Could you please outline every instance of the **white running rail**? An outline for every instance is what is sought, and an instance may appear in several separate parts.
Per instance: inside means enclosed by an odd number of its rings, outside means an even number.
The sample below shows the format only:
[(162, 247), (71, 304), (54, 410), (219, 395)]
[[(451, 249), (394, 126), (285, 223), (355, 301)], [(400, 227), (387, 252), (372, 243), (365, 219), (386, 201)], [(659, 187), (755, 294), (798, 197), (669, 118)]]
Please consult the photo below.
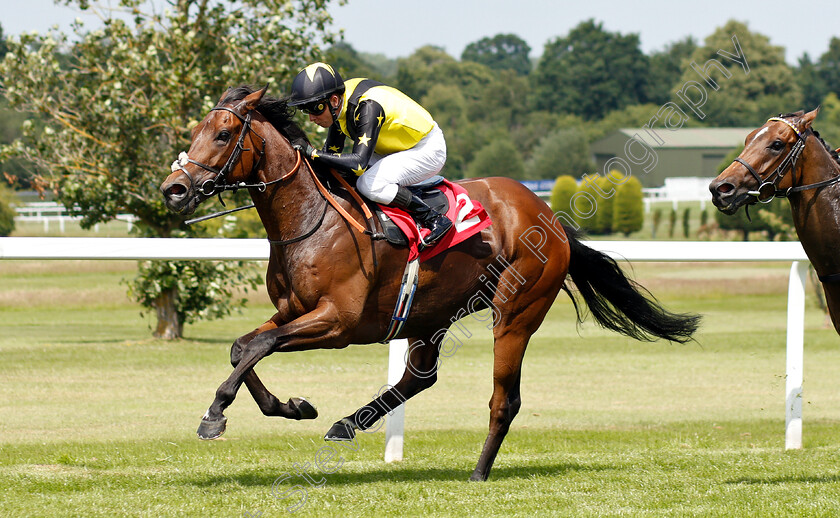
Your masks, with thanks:
[[(625, 241), (587, 241), (586, 244), (619, 260), (669, 262), (727, 262), (736, 261), (791, 262), (788, 295), (786, 366), (786, 416), (785, 449), (798, 449), (802, 447), (802, 398), (805, 288), (808, 260), (799, 242), (711, 242)], [(35, 260), (83, 259), (98, 260), (193, 259), (216, 260), (267, 260), (270, 247), (265, 239), (202, 239), (120, 238), (0, 237), (0, 259)], [(404, 409), (401, 405), (387, 420), (385, 460), (389, 462), (402, 459)], [(400, 378), (405, 367), (404, 361), (407, 345), (405, 340), (393, 340), (391, 344), (388, 381), (393, 384)]]

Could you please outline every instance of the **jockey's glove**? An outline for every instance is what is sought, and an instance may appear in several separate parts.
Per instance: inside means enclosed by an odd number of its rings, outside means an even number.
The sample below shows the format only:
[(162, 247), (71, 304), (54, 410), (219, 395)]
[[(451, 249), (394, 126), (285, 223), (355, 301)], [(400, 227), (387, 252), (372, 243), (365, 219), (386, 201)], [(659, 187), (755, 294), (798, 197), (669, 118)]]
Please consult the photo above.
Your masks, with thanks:
[(304, 145), (298, 144), (293, 144), (293, 148), (301, 152), (306, 158), (312, 159), (316, 153), (316, 149), (308, 143), (302, 144)]

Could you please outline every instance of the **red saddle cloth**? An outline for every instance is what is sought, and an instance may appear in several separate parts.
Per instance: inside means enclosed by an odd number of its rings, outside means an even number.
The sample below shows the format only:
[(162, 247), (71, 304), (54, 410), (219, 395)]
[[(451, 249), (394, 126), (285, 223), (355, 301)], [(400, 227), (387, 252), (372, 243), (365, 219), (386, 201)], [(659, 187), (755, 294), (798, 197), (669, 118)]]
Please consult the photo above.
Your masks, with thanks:
[(453, 223), (453, 227), (435, 244), (418, 252), (421, 234), (425, 237), (430, 232), (426, 229), (419, 229), (413, 219), (403, 210), (388, 206), (380, 205), (381, 209), (392, 219), (408, 238), (409, 244), (409, 262), (419, 256), (421, 262), (425, 261), (454, 246), (479, 232), (493, 223), (479, 201), (470, 199), (466, 189), (445, 179), (442, 184), (435, 187), (445, 194), (449, 203), (446, 215)]

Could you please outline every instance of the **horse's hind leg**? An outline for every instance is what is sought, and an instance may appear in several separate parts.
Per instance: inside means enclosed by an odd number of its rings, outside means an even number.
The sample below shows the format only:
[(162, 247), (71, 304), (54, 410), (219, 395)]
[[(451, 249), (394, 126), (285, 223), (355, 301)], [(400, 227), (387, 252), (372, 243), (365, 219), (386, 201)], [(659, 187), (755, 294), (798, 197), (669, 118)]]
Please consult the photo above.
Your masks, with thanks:
[[(266, 388), (252, 368), (245, 375), (244, 382), (250, 393), (265, 416), (278, 416), (296, 420), (317, 418), (318, 412), (309, 402), (302, 398), (290, 398), (287, 403), (282, 403), (271, 393)], [(231, 363), (235, 368), (241, 359), (244, 349), (251, 340), (259, 334), (270, 329), (275, 329), (279, 326), (273, 320), (269, 320), (257, 329), (237, 339), (231, 347)]]
[(497, 454), (513, 420), (519, 411), (521, 404), (519, 388), (522, 362), (530, 337), (540, 326), (562, 285), (568, 263), (564, 266), (562, 254), (556, 254), (548, 264), (544, 266), (535, 260), (519, 260), (515, 269), (511, 266), (501, 277), (493, 302), (498, 314), (498, 321), (494, 322), (494, 367), (493, 372), (494, 388), (490, 403), (490, 419), (489, 432), (476, 467), (469, 480), (482, 481), (487, 479)]
[(406, 368), (402, 377), (394, 386), (379, 394), (375, 399), (352, 414), (336, 422), (327, 433), (324, 438), (331, 441), (349, 441), (354, 438), (356, 429), (366, 430), (377, 425), (381, 418), (395, 409), (409, 398), (430, 387), (436, 382), (439, 353), (437, 343), (433, 343), (431, 339), (412, 339), (408, 340), (410, 344), (409, 348)]
[(512, 332), (508, 332), (495, 337), (495, 359), (493, 372), (494, 388), (490, 403), (490, 421), (489, 432), (476, 467), (470, 478), (473, 481), (485, 481), (488, 477), (496, 456), (513, 420), (518, 413), (521, 406), (520, 389), (519, 391), (522, 361), (530, 335)]

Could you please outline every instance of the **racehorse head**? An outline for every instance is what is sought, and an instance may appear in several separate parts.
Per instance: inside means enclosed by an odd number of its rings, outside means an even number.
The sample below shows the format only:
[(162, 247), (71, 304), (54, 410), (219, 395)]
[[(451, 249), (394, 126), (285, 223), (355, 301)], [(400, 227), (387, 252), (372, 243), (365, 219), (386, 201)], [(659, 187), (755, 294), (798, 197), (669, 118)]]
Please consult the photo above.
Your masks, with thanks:
[(252, 127), (252, 111), (257, 107), (267, 90), (267, 86), (243, 96), (232, 95), (235, 89), (230, 89), (223, 94), (219, 102), (192, 131), (192, 141), (188, 152), (182, 153), (172, 165), (170, 174), (160, 186), (167, 208), (184, 216), (192, 214), (198, 205), (211, 196), (221, 193), (251, 180), (260, 164), (265, 148), (265, 141)]
[(753, 131), (746, 137), (744, 149), (736, 159), (712, 181), (709, 187), (712, 195), (714, 205), (722, 212), (730, 215), (735, 213), (741, 206), (770, 201), (776, 196), (786, 196), (794, 186), (797, 180), (795, 171), (797, 160), (803, 151), (811, 129), (811, 124), (818, 114), (819, 108), (807, 113), (802, 111), (770, 118), (765, 124)]

